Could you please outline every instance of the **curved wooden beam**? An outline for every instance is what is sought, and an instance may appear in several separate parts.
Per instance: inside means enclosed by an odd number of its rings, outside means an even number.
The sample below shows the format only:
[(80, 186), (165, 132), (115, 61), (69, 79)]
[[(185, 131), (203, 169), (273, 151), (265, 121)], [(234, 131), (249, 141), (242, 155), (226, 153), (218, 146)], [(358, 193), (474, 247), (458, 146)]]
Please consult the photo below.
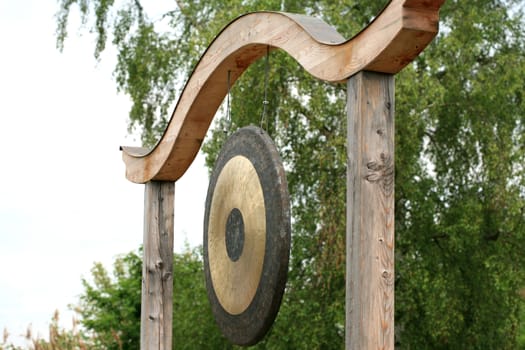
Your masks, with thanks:
[(437, 33), (439, 9), (445, 0), (392, 0), (379, 16), (361, 32), (347, 41), (331, 27), (321, 20), (302, 15), (273, 12), (257, 12), (242, 16), (231, 22), (214, 40), (203, 55), (188, 81), (177, 104), (164, 135), (152, 150), (133, 147), (122, 147), (127, 177), (132, 182), (145, 183), (151, 180), (164, 181), (175, 181), (181, 177), (195, 158), (212, 120), (227, 92), (227, 77), (230, 70), (230, 85), (256, 60), (265, 55), (268, 47), (283, 49), (316, 78), (330, 82), (343, 82), (355, 73), (364, 70), (395, 74), (408, 64), (427, 46)]

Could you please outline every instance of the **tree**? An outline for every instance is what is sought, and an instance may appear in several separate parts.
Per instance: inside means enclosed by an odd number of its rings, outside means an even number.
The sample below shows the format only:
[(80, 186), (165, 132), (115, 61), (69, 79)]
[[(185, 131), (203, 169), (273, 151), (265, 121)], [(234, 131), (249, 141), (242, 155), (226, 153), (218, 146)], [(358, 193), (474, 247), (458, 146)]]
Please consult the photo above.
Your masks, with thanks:
[[(467, 2), (448, 0), (442, 10), (442, 31), (432, 45), (396, 78), (396, 343), (403, 349), (450, 349), (515, 348), (522, 300), (518, 295), (524, 276), (524, 259), (521, 248), (525, 242), (524, 212), (524, 121), (523, 83), (525, 79), (524, 14), (519, 0), (475, 0)], [(268, 94), (267, 128), (279, 147), (286, 166), (294, 217), (291, 266), (284, 302), (272, 332), (259, 347), (276, 349), (295, 348), (341, 349), (344, 341), (345, 201), (346, 143), (345, 90), (344, 85), (328, 85), (311, 78), (283, 53), (277, 52), (270, 55)], [(116, 8), (112, 0), (61, 0), (58, 16), (58, 45), (62, 50), (67, 31), (67, 21), (72, 4), (78, 4), (84, 23), (92, 28), (96, 36), (95, 55), (98, 59), (109, 37), (119, 52), (115, 73), (117, 88), (129, 94), (133, 102), (130, 114), (130, 129), (141, 128), (144, 145), (152, 145), (165, 127), (168, 110), (181, 87), (175, 84), (188, 75), (197, 59), (219, 29), (241, 13), (261, 9), (279, 10), (304, 13), (323, 18), (347, 38), (362, 28), (384, 6), (385, 1), (358, 1), (236, 0), (177, 1), (175, 7), (156, 21), (150, 19), (140, 0), (128, 1)], [(231, 90), (232, 128), (261, 122), (265, 69), (264, 61), (252, 66)], [(220, 118), (204, 147), (208, 166), (212, 164), (224, 139), (225, 122)]]
[[(131, 252), (116, 259), (113, 268), (113, 276), (99, 263), (95, 263), (91, 271), (91, 281), (83, 279), (84, 291), (80, 298), (80, 302), (75, 308), (80, 317), (86, 332), (93, 340), (95, 348), (100, 349), (132, 350), (140, 348), (140, 336), (142, 263), (141, 252)], [(174, 293), (176, 297), (174, 301), (173, 342), (177, 349), (230, 349), (231, 347), (220, 334), (214, 322), (208, 305), (204, 283), (204, 276), (202, 260), (197, 248), (174, 255), (173, 269), (174, 275)]]
[(142, 260), (140, 256), (135, 253), (130, 253), (115, 260), (112, 278), (103, 265), (96, 262), (91, 270), (91, 281), (82, 278), (84, 292), (80, 297), (80, 303), (74, 308), (81, 318), (82, 324), (93, 337), (95, 346), (100, 349), (121, 350), (138, 349), (140, 342), (140, 328), (141, 306)]
[[(453, 0), (443, 10), (444, 32), (425, 54), (401, 76), (399, 98), (407, 101), (399, 105), (397, 129), (398, 155), (397, 163), (396, 214), (398, 283), (397, 318), (406, 336), (400, 335), (401, 345), (407, 342), (416, 348), (490, 348), (509, 349), (516, 348), (515, 343), (519, 310), (524, 304), (517, 294), (523, 285), (523, 255), (520, 248), (525, 238), (524, 226), (523, 125), (525, 113), (522, 91), (524, 77), (523, 14), (516, 11), (521, 2), (479, 1), (467, 3)], [(423, 95), (409, 92), (414, 88), (430, 92)], [(407, 152), (411, 147), (417, 151)]]

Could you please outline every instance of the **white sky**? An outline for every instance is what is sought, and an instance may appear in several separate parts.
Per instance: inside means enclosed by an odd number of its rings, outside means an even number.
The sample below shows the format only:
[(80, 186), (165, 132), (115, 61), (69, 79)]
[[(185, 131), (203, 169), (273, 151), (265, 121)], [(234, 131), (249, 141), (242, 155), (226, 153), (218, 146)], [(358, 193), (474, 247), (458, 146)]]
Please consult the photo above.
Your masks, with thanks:
[[(137, 249), (142, 241), (143, 199), (143, 185), (132, 184), (125, 179), (119, 145), (137, 145), (135, 141), (126, 135), (126, 119), (130, 104), (127, 96), (117, 95), (112, 73), (115, 60), (114, 52), (105, 53), (98, 65), (93, 57), (93, 38), (85, 33), (79, 38), (78, 21), (71, 20), (70, 35), (62, 54), (55, 49), (55, 13), (58, 7), (56, 0), (0, 0), (0, 279), (0, 332), (6, 327), (13, 336), (23, 334), (30, 322), (35, 333), (47, 336), (47, 326), (55, 309), (60, 310), (65, 326), (71, 325), (67, 304), (75, 304), (81, 291), (81, 276), (89, 277), (93, 262), (98, 261), (110, 268), (115, 256)], [(208, 182), (207, 172), (201, 155), (186, 174), (175, 186), (175, 249), (180, 251), (186, 239), (191, 246), (201, 244), (203, 211)]]

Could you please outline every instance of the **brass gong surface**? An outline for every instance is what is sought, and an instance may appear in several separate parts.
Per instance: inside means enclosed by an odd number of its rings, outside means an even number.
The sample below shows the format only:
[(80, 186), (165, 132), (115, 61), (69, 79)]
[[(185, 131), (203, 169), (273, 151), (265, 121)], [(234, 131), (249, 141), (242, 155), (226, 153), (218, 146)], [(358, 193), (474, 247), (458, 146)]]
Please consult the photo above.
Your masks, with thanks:
[[(218, 177), (212, 199), (208, 228), (208, 256), (213, 287), (220, 303), (227, 312), (234, 315), (239, 314), (246, 310), (255, 295), (263, 267), (266, 229), (264, 199), (261, 185), (255, 169), (250, 161), (245, 156), (236, 156), (227, 162)], [(241, 253), (237, 260), (233, 261), (228, 254), (226, 234), (227, 220), (234, 209), (238, 210), (242, 216), (244, 225), (244, 242)]]
[(290, 245), (290, 216), (289, 199), (285, 174), (281, 159), (273, 142), (265, 131), (256, 127), (250, 126), (237, 130), (223, 145), (210, 178), (205, 208), (204, 226), (203, 255), (207, 294), (216, 323), (224, 336), (236, 345), (252, 345), (261, 340), (271, 327), (279, 309), (286, 282)]

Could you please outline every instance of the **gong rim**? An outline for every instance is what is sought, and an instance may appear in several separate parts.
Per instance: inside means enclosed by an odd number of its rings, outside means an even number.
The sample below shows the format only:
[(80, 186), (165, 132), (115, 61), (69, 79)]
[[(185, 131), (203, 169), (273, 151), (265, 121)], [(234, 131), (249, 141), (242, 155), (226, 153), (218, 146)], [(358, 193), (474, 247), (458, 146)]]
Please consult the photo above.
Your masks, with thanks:
[[(270, 328), (278, 312), (286, 284), (290, 247), (290, 209), (286, 178), (281, 159), (273, 142), (266, 132), (254, 126), (240, 128), (227, 140), (220, 152), (210, 179), (205, 208), (204, 225), (203, 256), (207, 293), (216, 322), (223, 335), (233, 343), (239, 345), (252, 345), (261, 340)], [(254, 170), (262, 191), (264, 218), (264, 255), (261, 262), (260, 275), (255, 289), (247, 292), (254, 295), (238, 307), (224, 301), (224, 290), (215, 288), (230, 288), (214, 284), (214, 277), (216, 266), (214, 255), (214, 247), (209, 241), (215, 233), (215, 228), (210, 231), (210, 224), (214, 224), (214, 219), (209, 216), (214, 212), (213, 203), (217, 185), (221, 186), (221, 177), (231, 164), (243, 158), (239, 164), (248, 161)], [(257, 260), (257, 255), (244, 256), (251, 253), (243, 250), (239, 258), (240, 261), (248, 261)], [(244, 225), (251, 225), (245, 222), (255, 217), (245, 217), (240, 209)], [(258, 214), (256, 220), (260, 220)], [(253, 265), (258, 266), (256, 261)]]

